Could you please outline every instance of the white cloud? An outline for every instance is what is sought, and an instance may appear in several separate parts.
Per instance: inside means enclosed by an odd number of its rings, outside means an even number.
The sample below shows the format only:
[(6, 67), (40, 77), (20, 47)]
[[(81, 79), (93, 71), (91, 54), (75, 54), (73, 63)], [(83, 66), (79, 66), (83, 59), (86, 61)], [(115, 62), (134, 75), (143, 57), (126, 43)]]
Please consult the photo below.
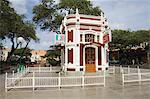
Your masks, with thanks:
[(30, 48), (35, 49), (49, 49), (50, 45), (52, 45), (53, 44), (54, 34), (53, 32), (45, 31), (41, 31), (40, 29), (36, 29), (38, 30), (35, 32), (37, 32), (37, 36), (40, 40), (40, 42), (38, 43), (33, 42), (33, 41), (29, 44)]
[(104, 12), (109, 22), (109, 24), (112, 28), (113, 30), (114, 28), (121, 29), (129, 29), (129, 28), (133, 30), (138, 30), (143, 28), (145, 29), (149, 29), (150, 27), (150, 18), (149, 20), (150, 14), (150, 1), (148, 0), (120, 0), (94, 0), (94, 5), (96, 5), (100, 7)]
[(124, 23), (110, 23), (110, 27), (113, 29), (128, 29)]
[(27, 9), (26, 4), (27, 6), (27, 0), (8, 0), (12, 3), (12, 7), (14, 7), (18, 14), (26, 14), (27, 13)]
[[(104, 12), (107, 18), (108, 18), (109, 24), (112, 29), (130, 29), (134, 30), (143, 29), (150, 29), (150, 8), (150, 1), (148, 0), (91, 0), (94, 4), (95, 5), (99, 6)], [(35, 49), (49, 49), (49, 46), (53, 44), (52, 40), (54, 37), (54, 33), (52, 33), (48, 31), (42, 31), (38, 29), (37, 32), (37, 36), (39, 37), (40, 41), (40, 43), (36, 43), (32, 41), (29, 45), (30, 48)], [(32, 7), (39, 3), (42, 0), (8, 0), (12, 2), (12, 6), (16, 9), (19, 14), (31, 15), (32, 17)], [(6, 45), (10, 46), (10, 42)], [(57, 2), (59, 2), (59, 0), (54, 0)], [(29, 20), (29, 17), (28, 18)]]

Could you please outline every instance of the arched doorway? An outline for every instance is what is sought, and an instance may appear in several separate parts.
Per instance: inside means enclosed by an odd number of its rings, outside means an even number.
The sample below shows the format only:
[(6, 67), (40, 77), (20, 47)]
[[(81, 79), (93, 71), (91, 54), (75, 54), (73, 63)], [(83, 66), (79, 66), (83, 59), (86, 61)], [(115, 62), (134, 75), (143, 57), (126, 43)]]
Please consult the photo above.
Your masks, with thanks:
[(86, 49), (85, 47), (85, 71), (88, 72), (96, 72), (96, 57), (95, 59), (96, 55), (95, 48), (91, 47), (87, 47)]

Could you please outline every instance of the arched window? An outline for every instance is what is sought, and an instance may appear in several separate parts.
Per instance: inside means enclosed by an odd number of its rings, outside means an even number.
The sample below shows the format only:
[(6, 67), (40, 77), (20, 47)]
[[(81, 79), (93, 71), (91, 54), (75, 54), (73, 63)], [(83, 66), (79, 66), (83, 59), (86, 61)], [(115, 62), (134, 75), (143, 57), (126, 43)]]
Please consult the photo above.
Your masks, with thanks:
[(85, 42), (94, 42), (95, 35), (91, 34), (86, 34), (85, 37)]

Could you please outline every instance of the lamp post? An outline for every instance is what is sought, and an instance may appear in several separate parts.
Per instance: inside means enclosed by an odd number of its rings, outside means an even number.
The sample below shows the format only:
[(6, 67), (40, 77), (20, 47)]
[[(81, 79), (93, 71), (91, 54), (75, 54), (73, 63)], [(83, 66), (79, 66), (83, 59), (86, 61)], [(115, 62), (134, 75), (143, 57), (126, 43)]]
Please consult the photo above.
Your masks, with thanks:
[[(21, 63), (22, 59), (23, 53), (21, 51), (20, 56), (18, 67), (18, 72), (19, 72), (23, 71), (25, 67), (22, 63), (22, 61)], [(23, 37), (19, 37), (18, 36), (17, 41), (20, 45), (20, 49), (22, 46), (22, 45), (25, 41)]]

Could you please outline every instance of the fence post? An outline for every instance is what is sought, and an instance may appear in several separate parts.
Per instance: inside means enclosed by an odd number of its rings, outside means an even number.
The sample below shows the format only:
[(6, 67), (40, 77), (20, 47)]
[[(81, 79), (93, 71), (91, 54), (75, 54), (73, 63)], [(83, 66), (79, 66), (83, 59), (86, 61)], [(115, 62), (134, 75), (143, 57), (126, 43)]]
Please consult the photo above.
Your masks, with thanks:
[(141, 74), (139, 66), (136, 68), (138, 68), (138, 72), (139, 84), (141, 84)]
[(5, 92), (7, 92), (7, 77), (8, 75), (6, 71), (5, 78)]
[(12, 73), (13, 73), (13, 77), (14, 75), (14, 69)]
[(39, 65), (39, 71), (37, 72), (41, 72), (41, 67)]
[(120, 65), (120, 72), (122, 75), (122, 65)]
[(130, 72), (130, 66), (128, 66), (128, 75)]
[(105, 82), (106, 79), (105, 78), (106, 74), (105, 76), (105, 69), (104, 71), (104, 75), (103, 73), (104, 81), (104, 88), (105, 86), (106, 80)]
[(121, 74), (125, 73), (124, 72), (122, 65), (120, 68)]
[(115, 74), (116, 73), (115, 66), (114, 64), (113, 69), (113, 73)]
[(52, 65), (50, 65), (50, 73), (52, 70)]
[(122, 84), (124, 87), (124, 74), (122, 72)]
[(82, 88), (84, 88), (84, 79), (85, 79), (83, 74), (82, 77)]
[(124, 87), (124, 72), (122, 67), (121, 71), (122, 79), (122, 84)]
[(59, 91), (61, 87), (61, 82), (60, 71), (59, 74), (58, 83)]
[(33, 72), (32, 83), (33, 89), (32, 89), (34, 92), (35, 84), (35, 72)]

